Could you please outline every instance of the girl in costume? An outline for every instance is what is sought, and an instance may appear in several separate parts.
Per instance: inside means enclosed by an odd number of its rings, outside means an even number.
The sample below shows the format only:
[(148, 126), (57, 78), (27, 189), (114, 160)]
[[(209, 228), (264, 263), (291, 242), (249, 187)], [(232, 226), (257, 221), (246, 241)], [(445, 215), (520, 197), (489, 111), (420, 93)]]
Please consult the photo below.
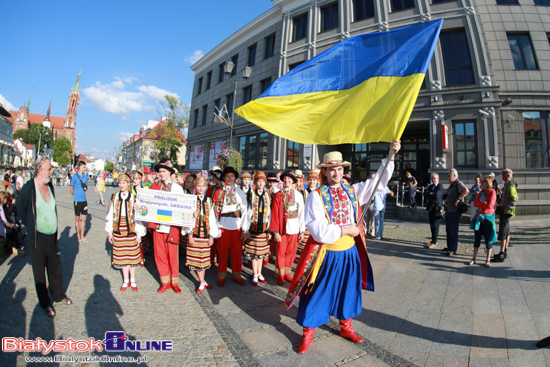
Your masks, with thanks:
[(196, 270), (200, 282), (196, 292), (200, 294), (206, 289), (212, 288), (205, 280), (205, 272), (211, 265), (210, 252), (215, 238), (219, 238), (221, 233), (212, 204), (212, 199), (205, 194), (208, 184), (206, 177), (199, 175), (195, 180), (195, 189), (197, 193), (197, 205), (194, 228), (182, 228), (182, 234), (187, 234), (187, 246), (186, 265), (191, 270)]
[(262, 270), (263, 260), (269, 257), (271, 235), (269, 232), (271, 213), (271, 196), (265, 188), (267, 180), (265, 173), (259, 171), (254, 174), (254, 179), (255, 189), (250, 191), (248, 197), (248, 214), (250, 218), (250, 239), (245, 242), (245, 249), (247, 258), (251, 259), (254, 275), (252, 281), (252, 285), (256, 286), (259, 282), (268, 283), (261, 274)]
[(123, 173), (118, 178), (119, 193), (114, 193), (111, 199), (107, 216), (105, 230), (109, 233), (108, 240), (113, 246), (112, 252), (113, 256), (112, 264), (114, 268), (121, 269), (123, 274), (123, 283), (120, 290), (125, 291), (130, 283), (132, 291), (138, 291), (135, 278), (135, 269), (140, 266), (141, 258), (140, 246), (141, 242), (141, 237), (146, 234), (146, 228), (140, 221), (136, 221), (134, 217), (135, 196), (129, 191), (130, 181), (129, 176)]

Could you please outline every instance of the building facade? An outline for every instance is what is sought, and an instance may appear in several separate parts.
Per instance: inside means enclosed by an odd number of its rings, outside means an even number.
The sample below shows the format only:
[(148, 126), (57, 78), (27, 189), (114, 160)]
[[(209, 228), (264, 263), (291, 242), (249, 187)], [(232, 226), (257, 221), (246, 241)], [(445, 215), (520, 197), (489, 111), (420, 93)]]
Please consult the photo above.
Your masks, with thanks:
[[(215, 107), (227, 106), (231, 115), (232, 109), (258, 97), (273, 81), (293, 68), (345, 39), (359, 34), (383, 31), (440, 18), (445, 19), (441, 35), (414, 109), (401, 139), (403, 148), (396, 158), (395, 183), (409, 162), (415, 168), (421, 185), (427, 185), (430, 172), (438, 172), (445, 183), (448, 169), (455, 168), (469, 187), (476, 173), (499, 172), (504, 168), (513, 168), (520, 196), (518, 214), (542, 214), (550, 212), (550, 30), (550, 5), (547, 0), (374, 0), (273, 0), (273, 8), (252, 21), (214, 48), (192, 66), (195, 76), (188, 140), (191, 152), (202, 150), (202, 164), (195, 156), (195, 168), (209, 169), (220, 141), (227, 141), (231, 133), (226, 125), (213, 123)], [(352, 162), (351, 172), (353, 180), (362, 180), (379, 167), (380, 161), (387, 153), (388, 143), (380, 143), (327, 146), (303, 145), (272, 135), (235, 115), (231, 145), (243, 154), (244, 170), (262, 169), (268, 171), (291, 169), (312, 170), (327, 151), (338, 149)], [(222, 68), (229, 59), (235, 64), (232, 77), (237, 83), (227, 82)], [(247, 65), (252, 68), (252, 75), (245, 80), (239, 73)]]
[(20, 107), (18, 111), (10, 111), (12, 118), (9, 118), (13, 126), (13, 132), (22, 129), (28, 129), (32, 123), (39, 123), (49, 128), (52, 132), (52, 139), (54, 140), (63, 136), (70, 140), (72, 148), (71, 159), (74, 160), (76, 141), (76, 120), (80, 94), (79, 83), (80, 83), (81, 71), (80, 71), (75, 84), (70, 93), (66, 117), (50, 116), (51, 106), (51, 101), (45, 115), (40, 114), (30, 113), (30, 105), (31, 101), (30, 97), (27, 104)]

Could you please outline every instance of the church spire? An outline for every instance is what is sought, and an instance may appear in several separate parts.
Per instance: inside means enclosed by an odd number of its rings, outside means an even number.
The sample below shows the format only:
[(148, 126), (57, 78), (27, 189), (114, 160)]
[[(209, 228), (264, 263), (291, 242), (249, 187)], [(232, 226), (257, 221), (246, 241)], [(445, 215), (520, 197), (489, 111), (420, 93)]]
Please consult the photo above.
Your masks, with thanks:
[(78, 75), (77, 80), (75, 85), (74, 90), (78, 91), (79, 89), (80, 78), (81, 76), (82, 66), (81, 64), (81, 68)]
[(30, 112), (30, 107), (32, 94), (33, 88), (31, 88), (31, 90), (29, 98), (27, 105), (27, 111)]
[(46, 119), (48, 120), (50, 119), (51, 107), (51, 103), (52, 99), (50, 99), (49, 107), (48, 107)]

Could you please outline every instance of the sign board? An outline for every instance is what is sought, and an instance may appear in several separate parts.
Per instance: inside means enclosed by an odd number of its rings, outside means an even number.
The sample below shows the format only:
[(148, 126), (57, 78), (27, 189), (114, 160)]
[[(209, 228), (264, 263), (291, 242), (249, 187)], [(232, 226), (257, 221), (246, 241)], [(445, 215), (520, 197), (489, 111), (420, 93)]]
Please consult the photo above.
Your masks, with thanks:
[(203, 164), (204, 148), (202, 144), (201, 145), (197, 145), (193, 146), (190, 147), (190, 159), (189, 168), (191, 169), (202, 170), (203, 168)]
[(145, 222), (151, 222), (170, 225), (189, 227), (194, 227), (195, 223), (194, 214), (196, 210), (197, 195), (180, 194), (163, 191), (138, 188), (135, 209), (135, 220), (139, 220)]
[(209, 162), (208, 169), (210, 169), (215, 166), (219, 165), (217, 160), (218, 158), (219, 153), (224, 149), (228, 149), (228, 142), (225, 140), (221, 140), (223, 141), (219, 141), (210, 143), (210, 147)]

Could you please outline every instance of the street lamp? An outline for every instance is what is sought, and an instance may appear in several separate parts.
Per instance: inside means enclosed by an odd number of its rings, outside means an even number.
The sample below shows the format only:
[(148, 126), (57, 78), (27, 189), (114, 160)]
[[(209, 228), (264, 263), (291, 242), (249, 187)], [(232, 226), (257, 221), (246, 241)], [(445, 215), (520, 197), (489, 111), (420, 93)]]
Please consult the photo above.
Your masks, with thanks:
[(235, 104), (238, 84), (242, 84), (246, 82), (246, 81), (250, 76), (252, 72), (252, 68), (248, 65), (242, 70), (242, 77), (244, 81), (240, 82), (236, 79), (231, 78), (231, 74), (235, 65), (232, 60), (228, 60), (224, 65), (224, 74), (226, 75), (226, 79), (230, 81), (234, 84), (234, 89), (233, 96), (231, 117), (230, 126), (230, 135), (229, 144), (231, 148), (232, 146), (233, 127)]

